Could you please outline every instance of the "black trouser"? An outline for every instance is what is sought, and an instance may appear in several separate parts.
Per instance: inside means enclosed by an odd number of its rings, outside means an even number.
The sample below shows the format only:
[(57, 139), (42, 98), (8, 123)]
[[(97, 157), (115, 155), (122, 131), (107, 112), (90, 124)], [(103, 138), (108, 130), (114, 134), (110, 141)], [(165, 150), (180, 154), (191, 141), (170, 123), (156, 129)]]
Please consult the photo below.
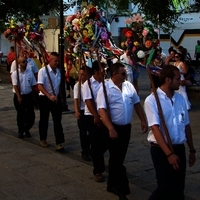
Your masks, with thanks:
[(182, 145), (173, 145), (173, 147), (175, 154), (179, 157), (180, 161), (179, 165), (180, 169), (176, 170), (174, 170), (173, 166), (169, 164), (168, 160), (165, 154), (160, 147), (152, 146), (151, 147), (151, 153), (152, 159), (156, 173), (157, 183), (157, 188), (152, 194), (149, 198), (149, 200), (184, 200), (185, 175), (186, 167), (185, 147), (183, 143)]
[(196, 53), (196, 64), (195, 62), (196, 66), (196, 70), (200, 65), (200, 53)]
[(45, 96), (41, 96), (40, 94), (39, 101), (40, 113), (39, 128), (40, 140), (46, 140), (47, 138), (47, 134), (49, 118), (50, 111), (52, 116), (53, 121), (54, 131), (56, 142), (56, 144), (60, 144), (65, 142), (64, 138), (63, 129), (61, 122), (62, 118), (62, 107), (60, 98), (58, 98), (58, 102), (56, 103), (50, 100)]
[(85, 121), (84, 110), (80, 110), (80, 117), (77, 121), (77, 123), (79, 128), (79, 132), (80, 140), (82, 150), (81, 154), (82, 152), (82, 155), (89, 155), (90, 153), (90, 135), (88, 134)]
[(18, 133), (24, 134), (23, 133), (30, 130), (34, 124), (35, 120), (34, 105), (34, 99), (32, 91), (31, 93), (25, 95), (21, 95), (22, 99), (22, 102), (20, 103), (19, 104), (17, 96), (15, 93), (13, 99), (15, 108), (17, 112), (17, 117)]
[(94, 170), (93, 168), (93, 173), (94, 175), (98, 173), (103, 173), (105, 170), (104, 153), (106, 152), (107, 148), (107, 142), (108, 134), (107, 130), (103, 124), (102, 125), (101, 127), (97, 127), (94, 123), (94, 117), (91, 115), (85, 115), (86, 125), (88, 131), (90, 135), (91, 141), (91, 153), (93, 164)]
[(108, 187), (115, 187), (119, 193), (126, 195), (130, 194), (129, 183), (126, 172), (126, 168), (123, 164), (126, 154), (128, 146), (130, 140), (131, 130), (131, 124), (121, 126), (113, 124), (116, 131), (117, 131), (118, 135), (118, 139), (110, 139), (109, 137), (109, 141), (108, 146), (110, 155), (109, 162), (108, 183), (107, 181)]

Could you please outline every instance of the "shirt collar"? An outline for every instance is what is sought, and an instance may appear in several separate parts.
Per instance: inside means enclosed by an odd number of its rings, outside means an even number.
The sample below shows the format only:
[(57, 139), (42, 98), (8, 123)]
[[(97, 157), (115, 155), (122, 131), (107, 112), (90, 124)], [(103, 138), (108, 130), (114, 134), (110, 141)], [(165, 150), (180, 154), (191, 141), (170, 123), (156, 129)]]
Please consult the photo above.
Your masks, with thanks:
[[(157, 90), (159, 97), (160, 97), (164, 99), (169, 99), (169, 98), (164, 91), (159, 88), (161, 87), (158, 87)], [(172, 100), (174, 100), (176, 93), (175, 91), (172, 97)]]

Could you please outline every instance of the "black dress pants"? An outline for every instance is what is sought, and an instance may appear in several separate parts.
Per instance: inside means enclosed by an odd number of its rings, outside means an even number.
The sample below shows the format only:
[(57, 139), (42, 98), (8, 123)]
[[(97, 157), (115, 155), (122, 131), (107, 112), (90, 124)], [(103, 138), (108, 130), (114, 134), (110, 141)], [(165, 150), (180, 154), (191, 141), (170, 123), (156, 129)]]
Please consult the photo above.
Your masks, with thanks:
[(34, 99), (32, 91), (31, 93), (23, 95), (21, 95), (22, 99), (22, 103), (19, 103), (18, 99), (16, 94), (14, 94), (14, 98), (13, 99), (15, 108), (17, 112), (17, 117), (18, 133), (24, 134), (23, 133), (30, 130), (34, 124), (35, 120), (34, 103)]
[(87, 131), (85, 119), (84, 110), (80, 110), (80, 117), (77, 121), (78, 126), (79, 130), (80, 140), (82, 150), (81, 154), (82, 152), (82, 155), (89, 155), (90, 153), (90, 136), (88, 131)]
[(185, 175), (186, 169), (186, 165), (185, 148), (184, 144), (180, 144), (182, 145), (173, 145), (173, 147), (175, 154), (179, 157), (180, 161), (179, 165), (180, 169), (176, 170), (174, 169), (172, 165), (170, 165), (167, 158), (165, 154), (160, 147), (152, 146), (151, 147), (151, 153), (152, 159), (156, 173), (157, 184), (157, 188), (152, 194), (149, 198), (149, 200), (184, 200)]
[(118, 138), (116, 139), (109, 139), (108, 147), (110, 155), (109, 162), (108, 180), (107, 184), (109, 188), (115, 187), (120, 194), (126, 195), (130, 194), (129, 182), (127, 177), (125, 165), (124, 167), (123, 163), (126, 155), (131, 133), (131, 124), (121, 126), (113, 124), (115, 129), (116, 130), (118, 134)]
[(103, 123), (101, 127), (97, 127), (94, 123), (94, 117), (91, 115), (85, 115), (86, 125), (88, 131), (91, 139), (91, 155), (93, 163), (93, 168), (94, 166), (93, 173), (94, 175), (98, 173), (103, 173), (105, 170), (104, 153), (106, 152), (107, 148), (108, 132)]
[(61, 123), (62, 119), (62, 106), (60, 98), (58, 98), (58, 102), (56, 103), (50, 100), (45, 96), (40, 95), (39, 99), (40, 117), (39, 124), (39, 128), (40, 140), (46, 140), (47, 138), (47, 134), (49, 118), (50, 111), (52, 116), (53, 121), (54, 133), (56, 141), (56, 145), (59, 144), (63, 143), (65, 142), (64, 137), (63, 128)]

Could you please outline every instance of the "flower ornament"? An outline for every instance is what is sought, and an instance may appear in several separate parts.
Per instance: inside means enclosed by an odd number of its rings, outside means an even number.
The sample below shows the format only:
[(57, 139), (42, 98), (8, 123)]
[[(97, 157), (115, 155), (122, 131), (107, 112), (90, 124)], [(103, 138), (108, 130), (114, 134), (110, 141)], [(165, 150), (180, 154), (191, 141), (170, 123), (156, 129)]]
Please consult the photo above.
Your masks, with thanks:
[(17, 41), (15, 42), (19, 43), (23, 40), (25, 33), (25, 29), (24, 24), (20, 23), (22, 22), (17, 22), (16, 20), (12, 19), (12, 21), (11, 19), (7, 25), (6, 23), (6, 28), (7, 28), (4, 32), (5, 39), (6, 37), (9, 41), (13, 42), (11, 41)]
[[(112, 36), (109, 30), (109, 24), (106, 18), (101, 15), (100, 9), (96, 6), (91, 5), (93, 4), (89, 4), (83, 8), (82, 11), (66, 17), (65, 25), (64, 30), (64, 35), (66, 39), (67, 43), (67, 48), (70, 54), (75, 54), (75, 56), (83, 50), (88, 50), (101, 47), (102, 50), (107, 52), (112, 50), (112, 54), (115, 54), (118, 50), (118, 54), (121, 54), (122, 51), (115, 45), (112, 39)], [(81, 35), (80, 39), (74, 38), (74, 35), (77, 34), (77, 33)]]
[(140, 59), (145, 57), (145, 55), (144, 51), (140, 50), (137, 52), (137, 57), (140, 58)]

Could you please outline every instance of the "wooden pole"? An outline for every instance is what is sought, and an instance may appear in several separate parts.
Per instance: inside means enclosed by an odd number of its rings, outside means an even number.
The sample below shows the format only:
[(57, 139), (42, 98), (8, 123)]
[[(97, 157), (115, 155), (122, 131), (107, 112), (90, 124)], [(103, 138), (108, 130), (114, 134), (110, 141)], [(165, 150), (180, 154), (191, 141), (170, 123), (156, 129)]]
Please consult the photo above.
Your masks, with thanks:
[(17, 80), (17, 85), (19, 92), (20, 95), (21, 91), (20, 82), (19, 75), (19, 71), (18, 62), (17, 49), (17, 43), (15, 39), (14, 43), (15, 55), (15, 59), (16, 63), (15, 61), (16, 66)]
[(165, 135), (166, 136), (169, 147), (173, 154), (174, 152), (170, 136), (169, 135), (169, 134), (165, 121), (161, 105), (159, 99), (155, 86), (153, 80), (150, 69), (149, 65), (148, 64), (146, 68), (149, 76), (150, 82), (152, 89), (153, 93), (155, 97), (158, 109), (159, 115), (161, 119), (162, 124), (164, 129)]
[[(107, 109), (107, 113), (110, 120), (111, 120), (110, 109), (108, 99), (107, 90), (106, 90), (104, 77), (103, 76), (102, 83), (103, 91), (105, 99)], [(98, 49), (96, 49), (96, 53), (98, 61), (99, 66), (99, 70), (101, 74), (102, 72), (101, 71), (102, 67), (102, 63), (101, 65), (99, 54)]]

